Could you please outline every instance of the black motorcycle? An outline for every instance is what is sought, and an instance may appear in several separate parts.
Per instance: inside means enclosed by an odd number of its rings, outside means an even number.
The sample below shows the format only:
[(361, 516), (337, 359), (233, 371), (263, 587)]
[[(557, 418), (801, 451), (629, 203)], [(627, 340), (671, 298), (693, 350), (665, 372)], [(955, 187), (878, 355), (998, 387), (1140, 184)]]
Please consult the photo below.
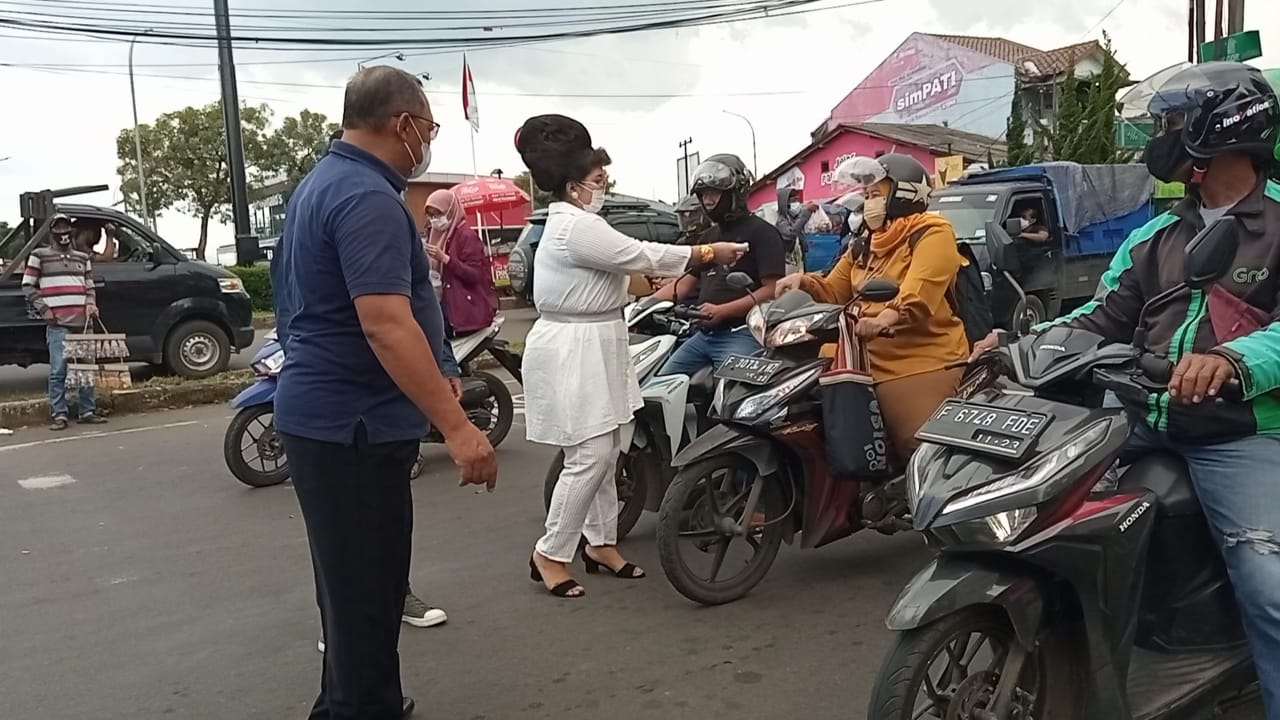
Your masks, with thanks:
[[(1141, 320), (1133, 345), (1113, 344), (1090, 332), (1058, 327), (999, 349), (1011, 375), (1030, 395), (990, 389), (967, 400), (948, 400), (918, 433), (925, 443), (908, 464), (907, 489), (914, 525), (940, 553), (901, 593), (886, 622), (897, 633), (874, 685), (868, 715), (871, 720), (1144, 720), (1204, 717), (1221, 704), (1242, 698), (1257, 678), (1230, 582), (1182, 460), (1166, 453), (1126, 457), (1131, 424), (1121, 411), (1102, 408), (1105, 390), (1139, 401), (1168, 386), (1171, 363), (1146, 352)], [(1187, 245), (1186, 283), (1163, 297), (1207, 286), (1231, 267), (1236, 249), (1229, 226), (1216, 224)], [(1239, 385), (1224, 387), (1222, 402), (1239, 401)]]

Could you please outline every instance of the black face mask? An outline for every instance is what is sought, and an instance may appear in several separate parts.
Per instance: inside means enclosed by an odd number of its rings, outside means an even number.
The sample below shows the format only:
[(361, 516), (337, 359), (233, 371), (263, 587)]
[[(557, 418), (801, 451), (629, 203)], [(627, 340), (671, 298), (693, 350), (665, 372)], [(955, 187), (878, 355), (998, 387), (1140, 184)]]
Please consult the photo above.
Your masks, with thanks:
[(71, 243), (72, 239), (71, 233), (55, 233), (53, 238), (56, 243), (60, 245), (67, 245)]
[(1151, 140), (1144, 151), (1144, 162), (1151, 175), (1164, 182), (1177, 182), (1183, 179), (1181, 175), (1188, 164), (1193, 160), (1182, 141), (1180, 132), (1161, 134)]

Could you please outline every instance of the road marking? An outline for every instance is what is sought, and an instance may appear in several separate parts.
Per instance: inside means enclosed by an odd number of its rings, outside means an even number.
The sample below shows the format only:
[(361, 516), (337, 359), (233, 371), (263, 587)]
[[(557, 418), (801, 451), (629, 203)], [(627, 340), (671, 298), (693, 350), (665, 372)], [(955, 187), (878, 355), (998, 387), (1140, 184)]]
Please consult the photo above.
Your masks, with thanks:
[(75, 478), (65, 474), (56, 474), (58, 475), (37, 476), (19, 480), (18, 484), (25, 489), (49, 489), (71, 484), (76, 482)]
[(17, 450), (88, 439), (137, 433), (155, 430), (168, 429), (203, 424), (199, 421), (185, 421), (144, 427), (99, 432), (95, 432), (16, 444), (0, 446), (0, 453)]

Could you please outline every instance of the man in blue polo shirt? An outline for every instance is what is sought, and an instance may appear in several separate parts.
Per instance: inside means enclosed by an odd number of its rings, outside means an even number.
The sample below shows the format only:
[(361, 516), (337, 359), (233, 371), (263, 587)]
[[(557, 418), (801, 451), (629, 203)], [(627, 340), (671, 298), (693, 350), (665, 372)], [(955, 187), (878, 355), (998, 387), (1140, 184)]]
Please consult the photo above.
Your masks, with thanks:
[(275, 423), (282, 435), (309, 538), (326, 647), (320, 694), (310, 716), (314, 720), (397, 720), (412, 711), (412, 701), (402, 696), (397, 645), (408, 574), (413, 516), (409, 474), (428, 420), (441, 430), (464, 483), (494, 486), (497, 469), (492, 447), (460, 408), (438, 362), (448, 357), (442, 316), (429, 279), (429, 267), (412, 217), (401, 198), (407, 179), (425, 172), (438, 128), (418, 79), (389, 65), (360, 70), (346, 85), (342, 137), (300, 184), (290, 200), (273, 273), (286, 356), (275, 401)]

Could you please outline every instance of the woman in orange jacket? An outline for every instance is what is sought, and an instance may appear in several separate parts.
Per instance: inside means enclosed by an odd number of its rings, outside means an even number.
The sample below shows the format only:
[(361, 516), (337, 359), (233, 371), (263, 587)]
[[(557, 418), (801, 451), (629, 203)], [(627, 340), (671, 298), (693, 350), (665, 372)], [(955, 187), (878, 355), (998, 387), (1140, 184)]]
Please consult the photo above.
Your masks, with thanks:
[(855, 332), (867, 346), (876, 393), (890, 439), (897, 454), (905, 460), (919, 445), (914, 435), (944, 401), (955, 393), (964, 369), (954, 366), (968, 358), (968, 347), (963, 325), (948, 299), (959, 268), (964, 262), (957, 248), (954, 229), (942, 216), (926, 212), (930, 188), (929, 175), (920, 163), (907, 155), (889, 154), (876, 159), (854, 158), (837, 170), (837, 176), (848, 174), (865, 189), (864, 224), (870, 234), (854, 242), (827, 276), (798, 274), (783, 279), (776, 285), (779, 293), (800, 288), (821, 302), (847, 304), (861, 285), (874, 277), (892, 280), (900, 286), (899, 296), (887, 303), (864, 302)]

